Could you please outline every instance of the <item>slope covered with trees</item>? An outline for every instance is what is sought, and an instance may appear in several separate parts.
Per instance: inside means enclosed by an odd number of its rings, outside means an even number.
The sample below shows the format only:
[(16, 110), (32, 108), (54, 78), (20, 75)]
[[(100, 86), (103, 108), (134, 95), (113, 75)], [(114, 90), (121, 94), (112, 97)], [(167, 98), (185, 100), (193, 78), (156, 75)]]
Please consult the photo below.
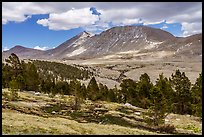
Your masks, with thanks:
[[(192, 84), (184, 72), (180, 72), (180, 70), (176, 70), (175, 74), (172, 74), (171, 78), (168, 79), (161, 74), (157, 80), (155, 85), (151, 83), (150, 78), (147, 73), (141, 74), (139, 81), (135, 81), (131, 79), (123, 79), (120, 84), (121, 90), (116, 87), (112, 89), (108, 89), (107, 86), (101, 83), (97, 83), (94, 77), (92, 77), (87, 87), (78, 80), (77, 79), (89, 78), (89, 72), (72, 67), (62, 64), (58, 63), (39, 61), (30, 62), (26, 63), (24, 61), (20, 61), (15, 54), (11, 54), (11, 55), (2, 66), (2, 88), (10, 88), (14, 91), (21, 90), (30, 90), (37, 91), (50, 94), (54, 96), (57, 94), (68, 95), (75, 95), (75, 104), (74, 109), (76, 110), (80, 108), (80, 102), (86, 99), (92, 100), (94, 101), (98, 100), (121, 103), (129, 103), (135, 106), (147, 109), (149, 109), (147, 121), (156, 126), (164, 123), (164, 119), (168, 113), (187, 114), (193, 115), (197, 116), (202, 117), (202, 71), (200, 74), (195, 83), (196, 84)], [(65, 78), (57, 79), (57, 73)], [(70, 80), (69, 82), (65, 81), (68, 79)], [(79, 74), (75, 75), (72, 74)]]

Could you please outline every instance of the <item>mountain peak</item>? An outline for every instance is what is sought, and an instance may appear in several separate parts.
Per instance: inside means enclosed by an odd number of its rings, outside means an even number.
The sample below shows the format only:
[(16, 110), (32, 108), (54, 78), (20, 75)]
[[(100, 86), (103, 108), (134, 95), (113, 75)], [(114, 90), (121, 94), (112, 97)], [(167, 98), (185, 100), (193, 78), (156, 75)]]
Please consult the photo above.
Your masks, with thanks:
[(26, 48), (20, 45), (17, 45), (12, 48)]
[(77, 35), (80, 37), (90, 37), (91, 35), (91, 34), (85, 31), (82, 32)]
[[(175, 37), (170, 33), (166, 31), (145, 26), (117, 26), (119, 27), (114, 27), (107, 30), (103, 32), (98, 35), (93, 36), (93, 35), (86, 31), (82, 31), (77, 35), (61, 44), (57, 47), (55, 49), (51, 49), (40, 53), (42, 53), (42, 58), (62, 59), (71, 58), (81, 58), (100, 57), (112, 54), (118, 58), (125, 56), (128, 54), (133, 55), (133, 52), (135, 57), (139, 58), (140, 53), (146, 53), (150, 54), (159, 52), (158, 54), (158, 58), (162, 58), (164, 56), (175, 56), (178, 54), (182, 53), (182, 55), (188, 56), (200, 55), (201, 53), (200, 47), (202, 47), (202, 34), (195, 35), (185, 38), (179, 38)], [(39, 52), (19, 45), (17, 45), (8, 51), (26, 55), (32, 56), (31, 55), (39, 57), (39, 54), (31, 54), (31, 52)]]

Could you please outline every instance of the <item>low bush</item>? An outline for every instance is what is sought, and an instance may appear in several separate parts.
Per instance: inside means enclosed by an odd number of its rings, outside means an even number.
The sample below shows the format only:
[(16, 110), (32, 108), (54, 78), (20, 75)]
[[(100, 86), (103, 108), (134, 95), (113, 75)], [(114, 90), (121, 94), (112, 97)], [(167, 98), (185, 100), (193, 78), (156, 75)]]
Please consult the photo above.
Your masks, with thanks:
[(176, 129), (174, 125), (167, 124), (166, 126), (165, 124), (163, 125), (158, 126), (157, 130), (159, 130), (161, 132), (169, 133), (173, 133), (177, 130)]

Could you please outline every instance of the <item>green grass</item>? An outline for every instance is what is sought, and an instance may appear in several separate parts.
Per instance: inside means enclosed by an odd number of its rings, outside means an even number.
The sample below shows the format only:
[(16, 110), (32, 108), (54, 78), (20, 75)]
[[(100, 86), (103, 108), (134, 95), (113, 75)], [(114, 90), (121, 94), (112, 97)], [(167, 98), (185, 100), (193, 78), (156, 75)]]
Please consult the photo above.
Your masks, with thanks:
[(141, 130), (136, 128), (131, 128), (110, 124), (105, 125), (93, 123), (79, 123), (76, 121), (63, 118), (56, 117), (54, 118), (45, 118), (37, 116), (20, 113), (13, 111), (7, 110), (3, 110), (2, 117), (2, 128), (3, 134), (16, 135), (21, 134), (25, 135), (30, 134), (55, 134), (53, 135), (62, 134), (68, 134), (66, 135), (73, 134), (96, 134), (100, 135), (104, 134), (109, 135), (109, 134), (113, 135), (120, 134), (133, 134), (137, 135), (150, 134), (157, 134), (159, 133), (150, 132), (145, 130)]
[(188, 126), (180, 127), (182, 126), (177, 126), (177, 128), (181, 128), (187, 130), (191, 130), (196, 133), (199, 133), (203, 130), (201, 128), (197, 127), (194, 125), (186, 125)]
[[(145, 130), (145, 123), (141, 119), (142, 115), (138, 116), (134, 115), (134, 111), (128, 108), (126, 108), (121, 104), (111, 102), (101, 101), (95, 101), (95, 102), (88, 100), (84, 101), (81, 105), (81, 109), (76, 111), (72, 110), (72, 106), (74, 98), (73, 96), (64, 95), (63, 99), (59, 96), (51, 98), (45, 95), (36, 96), (30, 93), (26, 92), (19, 92), (19, 97), (20, 97), (18, 101), (7, 101), (2, 97), (2, 106), (4, 106), (2, 109), (2, 130), (3, 134), (15, 135), (22, 134), (30, 134), (34, 135), (43, 134), (52, 134), (56, 135), (58, 134), (63, 135), (88, 134), (92, 135), (96, 134), (100, 135), (104, 134), (109, 135), (123, 135), (127, 134), (140, 135), (148, 134), (152, 135), (157, 134), (162, 134), (155, 131), (151, 131)], [(178, 129), (191, 130), (195, 133), (201, 133), (202, 127), (202, 121), (196, 120), (196, 117), (183, 115), (171, 114), (171, 124), (175, 126)], [(7, 89), (3, 89), (2, 95), (6, 95), (4, 92), (10, 93)], [(108, 111), (102, 111), (99, 109), (96, 110), (95, 108), (101, 108), (105, 110), (108, 109)], [(138, 111), (145, 111), (138, 107)], [(55, 110), (56, 114), (51, 113)], [(48, 103), (51, 106), (47, 106)], [(180, 120), (176, 120), (178, 117)]]

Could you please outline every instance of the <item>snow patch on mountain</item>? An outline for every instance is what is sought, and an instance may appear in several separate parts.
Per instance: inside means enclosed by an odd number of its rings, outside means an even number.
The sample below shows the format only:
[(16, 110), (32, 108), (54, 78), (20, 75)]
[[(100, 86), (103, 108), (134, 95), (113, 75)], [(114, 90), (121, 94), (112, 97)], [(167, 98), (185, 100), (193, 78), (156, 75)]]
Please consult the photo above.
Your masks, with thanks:
[(85, 47), (81, 47), (75, 50), (69, 54), (67, 54), (68, 57), (75, 56), (80, 54), (87, 50), (88, 49), (83, 48)]
[(120, 52), (117, 54), (132, 54), (137, 53), (141, 50), (129, 50), (131, 51)]
[(188, 43), (188, 44), (182, 46), (176, 50), (177, 54), (180, 50), (184, 49), (184, 47), (188, 47), (192, 45), (192, 43)]
[(144, 49), (151, 49), (157, 47), (159, 46), (157, 45), (164, 43), (162, 42), (156, 42), (146, 41), (148, 42), (148, 46), (147, 44)]
[(91, 36), (92, 35), (86, 32), (82, 32), (82, 33), (79, 39), (78, 39), (71, 44), (73, 47), (76, 47), (84, 43), (87, 39), (87, 38)]
[(186, 43), (185, 47), (188, 47), (192, 45), (192, 42), (187, 44)]

